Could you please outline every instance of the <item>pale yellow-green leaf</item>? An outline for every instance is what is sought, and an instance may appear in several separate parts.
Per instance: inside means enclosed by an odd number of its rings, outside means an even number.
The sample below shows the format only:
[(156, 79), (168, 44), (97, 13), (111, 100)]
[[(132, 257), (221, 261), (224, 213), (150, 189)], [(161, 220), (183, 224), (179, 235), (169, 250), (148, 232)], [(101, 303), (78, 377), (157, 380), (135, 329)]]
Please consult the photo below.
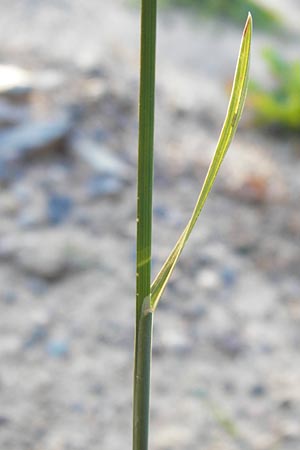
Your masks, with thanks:
[(197, 220), (215, 180), (221, 164), (234, 135), (243, 110), (247, 91), (248, 81), (252, 27), (252, 19), (249, 13), (246, 23), (243, 34), (235, 73), (231, 95), (226, 116), (216, 148), (215, 153), (209, 168), (195, 207), (191, 217), (188, 223), (172, 251), (159, 272), (151, 286), (151, 307), (154, 312), (168, 281), (173, 271), (177, 261)]

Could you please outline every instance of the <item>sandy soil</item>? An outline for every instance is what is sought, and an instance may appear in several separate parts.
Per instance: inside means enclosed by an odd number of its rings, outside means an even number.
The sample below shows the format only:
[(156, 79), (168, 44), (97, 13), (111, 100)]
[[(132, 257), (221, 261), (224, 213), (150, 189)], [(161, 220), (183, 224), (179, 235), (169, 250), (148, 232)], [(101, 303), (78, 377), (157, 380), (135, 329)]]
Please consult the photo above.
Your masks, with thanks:
[[(85, 450), (130, 448), (134, 303), (135, 195), (139, 28), (138, 11), (122, 2), (2, 0), (0, 4), (0, 63), (17, 65), (30, 73), (30, 94), (20, 102), (29, 125), (39, 118), (68, 117), (71, 128), (65, 131), (64, 145), (43, 146), (17, 163), (17, 171), (7, 180), (1, 181), (0, 207), (0, 447), (6, 450)], [(299, 450), (300, 441), (300, 333), (300, 287), (299, 140), (294, 135), (274, 136), (249, 128), (247, 113), (199, 223), (181, 259), (155, 317), (154, 337), (151, 448), (157, 450), (197, 449), (210, 450)], [(160, 14), (157, 78), (158, 86), (156, 136), (153, 255), (153, 270), (156, 274), (189, 217), (215, 145), (226, 109), (227, 95), (224, 87), (232, 78), (241, 32), (240, 28), (175, 12)], [(284, 39), (255, 33), (251, 76), (268, 80), (259, 52), (271, 42), (292, 56), (299, 53), (299, 34)], [(295, 18), (300, 16), (299, 2), (288, 1), (286, 14), (295, 33)], [(96, 147), (98, 157), (86, 160)], [(0, 136), (0, 153), (5, 151)]]

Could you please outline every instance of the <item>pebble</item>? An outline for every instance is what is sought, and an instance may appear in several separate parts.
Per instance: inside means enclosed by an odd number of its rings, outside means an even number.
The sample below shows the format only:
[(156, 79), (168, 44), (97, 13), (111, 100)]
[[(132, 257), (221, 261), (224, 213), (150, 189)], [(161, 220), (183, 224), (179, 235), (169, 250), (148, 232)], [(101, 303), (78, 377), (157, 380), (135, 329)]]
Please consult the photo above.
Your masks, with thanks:
[(38, 277), (31, 277), (27, 280), (27, 284), (28, 288), (32, 294), (38, 297), (45, 294), (47, 292), (48, 288), (48, 283), (44, 280)]
[(99, 251), (94, 239), (89, 237), (87, 234), (78, 230), (67, 230), (62, 227), (42, 231), (42, 230), (30, 232), (18, 242), (15, 259), (16, 267), (28, 275), (41, 279), (44, 283), (57, 281), (70, 273), (80, 270), (84, 270), (99, 263)]
[(291, 410), (293, 407), (293, 402), (292, 400), (287, 398), (288, 399), (282, 399), (279, 403), (279, 408), (285, 410)]
[(229, 267), (223, 267), (221, 271), (221, 278), (225, 287), (231, 287), (235, 284), (237, 276), (237, 274), (235, 270), (233, 268)]
[(32, 90), (31, 74), (25, 70), (17, 66), (1, 64), (0, 67), (0, 95), (13, 101), (20, 102), (26, 101), (28, 97)]
[(202, 305), (196, 304), (198, 305), (185, 306), (182, 310), (181, 312), (183, 316), (184, 317), (188, 320), (197, 320), (201, 319), (206, 316), (208, 312), (206, 307), (203, 305)]
[(298, 277), (286, 276), (281, 284), (280, 288), (281, 292), (281, 297), (283, 301), (287, 302), (292, 301), (296, 301), (296, 302), (300, 300), (300, 281)]
[(154, 343), (154, 353), (159, 353), (161, 348), (169, 352), (173, 352), (180, 355), (188, 354), (191, 350), (192, 346), (190, 340), (186, 334), (183, 331), (170, 329), (165, 332), (161, 333), (157, 340), (157, 344)]
[(27, 208), (21, 211), (17, 218), (17, 222), (18, 226), (22, 229), (30, 229), (34, 228), (39, 227), (46, 224), (46, 219), (45, 215), (41, 209), (34, 207), (30, 208)]
[(89, 214), (86, 211), (79, 208), (75, 210), (73, 216), (73, 223), (79, 226), (80, 227), (85, 228), (91, 225), (91, 218)]
[(156, 205), (158, 206), (154, 206), (153, 211), (154, 216), (160, 219), (166, 219), (168, 216), (168, 212), (167, 208), (162, 205)]
[(19, 203), (23, 204), (22, 205), (30, 203), (33, 195), (34, 193), (34, 188), (26, 183), (26, 185), (22, 180), (21, 182), (17, 182), (13, 184), (11, 190)]
[(216, 290), (220, 289), (221, 285), (219, 274), (215, 271), (210, 269), (204, 269), (199, 272), (199, 273), (196, 279), (196, 283), (199, 288), (204, 289), (208, 291), (216, 291)]
[(3, 427), (7, 425), (8, 423), (9, 425), (10, 420), (7, 416), (1, 415), (0, 416), (0, 427)]
[(215, 338), (215, 343), (218, 349), (224, 353), (231, 357), (236, 357), (238, 356), (244, 351), (245, 347), (240, 335), (236, 332), (227, 332)]
[(3, 334), (1, 338), (1, 357), (18, 355), (19, 352), (22, 345), (21, 346), (21, 341), (19, 336), (14, 332), (10, 334)]
[(70, 351), (69, 345), (68, 341), (61, 339), (53, 339), (55, 340), (51, 340), (47, 343), (46, 350), (47, 354), (51, 357), (56, 358), (65, 358), (69, 355)]
[(285, 227), (287, 232), (293, 236), (293, 237), (298, 238), (300, 237), (300, 215), (299, 211), (292, 211), (292, 213), (290, 213), (290, 215), (287, 220), (286, 226)]
[(66, 221), (70, 216), (72, 212), (74, 205), (74, 201), (69, 195), (50, 194), (47, 200), (47, 217), (50, 224), (55, 225), (59, 225)]
[(75, 402), (70, 405), (70, 410), (75, 413), (78, 414), (83, 414), (85, 412), (85, 408), (84, 404), (79, 402)]
[(122, 191), (124, 184), (120, 179), (112, 176), (107, 176), (98, 175), (90, 177), (87, 182), (86, 187), (87, 195), (89, 199), (95, 199), (107, 195), (114, 195), (119, 193)]
[(131, 173), (130, 167), (117, 156), (114, 152), (103, 145), (90, 140), (78, 139), (73, 142), (72, 149), (75, 155), (79, 156), (81, 160), (88, 164), (93, 170), (100, 174), (116, 178), (122, 180), (129, 180)]
[(5, 261), (12, 259), (15, 255), (17, 250), (17, 243), (14, 237), (12, 236), (5, 236), (0, 239), (0, 260)]
[(16, 293), (12, 290), (6, 290), (2, 295), (3, 299), (6, 304), (11, 305), (15, 303), (16, 302), (18, 297)]
[(256, 384), (251, 387), (249, 392), (252, 397), (261, 397), (265, 396), (266, 392), (266, 387), (261, 384)]
[(166, 450), (184, 448), (190, 448), (191, 440), (191, 433), (189, 427), (182, 425), (176, 424), (172, 425), (161, 427), (157, 431), (154, 436), (155, 448), (162, 450)]
[(7, 164), (4, 164), (6, 163), (0, 160), (0, 184), (3, 185), (7, 184), (9, 182), (13, 175), (11, 169), (9, 172), (8, 169)]
[(0, 133), (0, 161), (9, 168), (12, 163), (18, 161), (49, 153), (54, 151), (63, 150), (66, 148), (67, 142), (71, 129), (71, 122), (65, 115), (52, 120), (28, 123), (18, 126), (4, 132)]
[(17, 167), (14, 165), (3, 160), (1, 160), (1, 153), (0, 156), (0, 184), (6, 187), (8, 185), (14, 181), (21, 177), (24, 171), (24, 168)]
[(54, 243), (41, 242), (41, 246), (32, 245), (24, 246), (18, 253), (16, 261), (19, 268), (25, 272), (43, 279), (51, 281), (56, 280), (64, 276), (68, 268), (68, 261), (66, 255), (66, 251), (63, 245), (57, 245)]
[(24, 349), (28, 349), (36, 346), (42, 343), (47, 338), (48, 332), (46, 326), (41, 324), (37, 324), (30, 333), (28, 337), (25, 340), (23, 347)]
[(296, 417), (295, 420), (288, 422), (283, 422), (283, 423), (279, 425), (281, 436), (283, 443), (293, 442), (294, 443), (299, 444), (300, 433), (299, 424), (299, 423)]
[(0, 129), (15, 126), (19, 124), (25, 120), (28, 114), (26, 109), (20, 107), (10, 103), (4, 100), (0, 100)]
[(153, 213), (154, 217), (160, 220), (162, 220), (177, 228), (183, 226), (183, 218), (181, 214), (177, 211), (171, 210), (162, 205), (155, 205), (153, 209)]
[(8, 191), (3, 191), (0, 196), (0, 214), (2, 217), (5, 216), (15, 216), (18, 211), (19, 206), (16, 198), (11, 192), (7, 190)]
[(266, 177), (257, 175), (250, 175), (244, 179), (240, 187), (234, 191), (235, 196), (243, 201), (251, 203), (262, 203), (266, 201), (268, 196), (268, 180)]
[(32, 76), (33, 89), (47, 92), (55, 90), (61, 88), (66, 81), (66, 78), (63, 72), (56, 70), (41, 70), (43, 71), (35, 72)]
[(230, 253), (230, 249), (225, 245), (221, 242), (217, 241), (213, 242), (211, 242), (207, 245), (204, 245), (203, 250), (202, 248), (201, 253), (199, 256), (199, 262), (204, 265), (212, 265), (210, 266), (224, 264), (224, 260), (225, 262), (229, 257)]

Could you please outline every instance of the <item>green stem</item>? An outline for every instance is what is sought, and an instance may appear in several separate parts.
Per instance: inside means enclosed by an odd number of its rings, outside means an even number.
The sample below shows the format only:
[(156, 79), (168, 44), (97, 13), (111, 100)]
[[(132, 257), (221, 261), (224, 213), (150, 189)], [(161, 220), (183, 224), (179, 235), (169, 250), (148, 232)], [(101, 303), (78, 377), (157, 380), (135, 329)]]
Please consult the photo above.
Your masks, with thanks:
[(148, 445), (150, 382), (150, 377), (152, 346), (152, 312), (150, 308), (151, 262), (152, 214), (153, 159), (154, 120), (155, 74), (156, 21), (156, 0), (142, 0), (141, 11), (141, 57), (139, 119), (138, 179), (137, 194), (137, 246), (136, 253), (137, 257), (136, 270), (136, 320), (135, 343), (134, 380), (133, 421), (133, 450), (148, 450)]
[(134, 393), (133, 424), (133, 450), (148, 450), (149, 421), (150, 397), (150, 380), (151, 366), (152, 344), (152, 331), (153, 315), (151, 311), (147, 313), (142, 313), (138, 327), (138, 345), (136, 350), (135, 365)]

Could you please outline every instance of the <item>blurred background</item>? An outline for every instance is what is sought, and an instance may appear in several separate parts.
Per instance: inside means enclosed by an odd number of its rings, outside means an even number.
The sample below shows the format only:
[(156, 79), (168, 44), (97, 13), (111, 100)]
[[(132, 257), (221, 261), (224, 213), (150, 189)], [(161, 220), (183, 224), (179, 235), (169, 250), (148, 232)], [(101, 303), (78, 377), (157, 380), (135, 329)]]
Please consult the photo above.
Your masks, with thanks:
[[(155, 168), (153, 271), (154, 275), (177, 239), (192, 210), (216, 144), (226, 109), (242, 32), (248, 10), (253, 11), (254, 29), (250, 88), (244, 116), (211, 195), (156, 314), (154, 337), (151, 449), (156, 450), (299, 450), (300, 441), (300, 244), (300, 31), (300, 1), (260, 0), (159, 0)], [(139, 4), (133, 0), (0, 0), (0, 447), (6, 450), (117, 450), (131, 447), (131, 410), (135, 288), (135, 185), (137, 150), (137, 109), (139, 74)]]

